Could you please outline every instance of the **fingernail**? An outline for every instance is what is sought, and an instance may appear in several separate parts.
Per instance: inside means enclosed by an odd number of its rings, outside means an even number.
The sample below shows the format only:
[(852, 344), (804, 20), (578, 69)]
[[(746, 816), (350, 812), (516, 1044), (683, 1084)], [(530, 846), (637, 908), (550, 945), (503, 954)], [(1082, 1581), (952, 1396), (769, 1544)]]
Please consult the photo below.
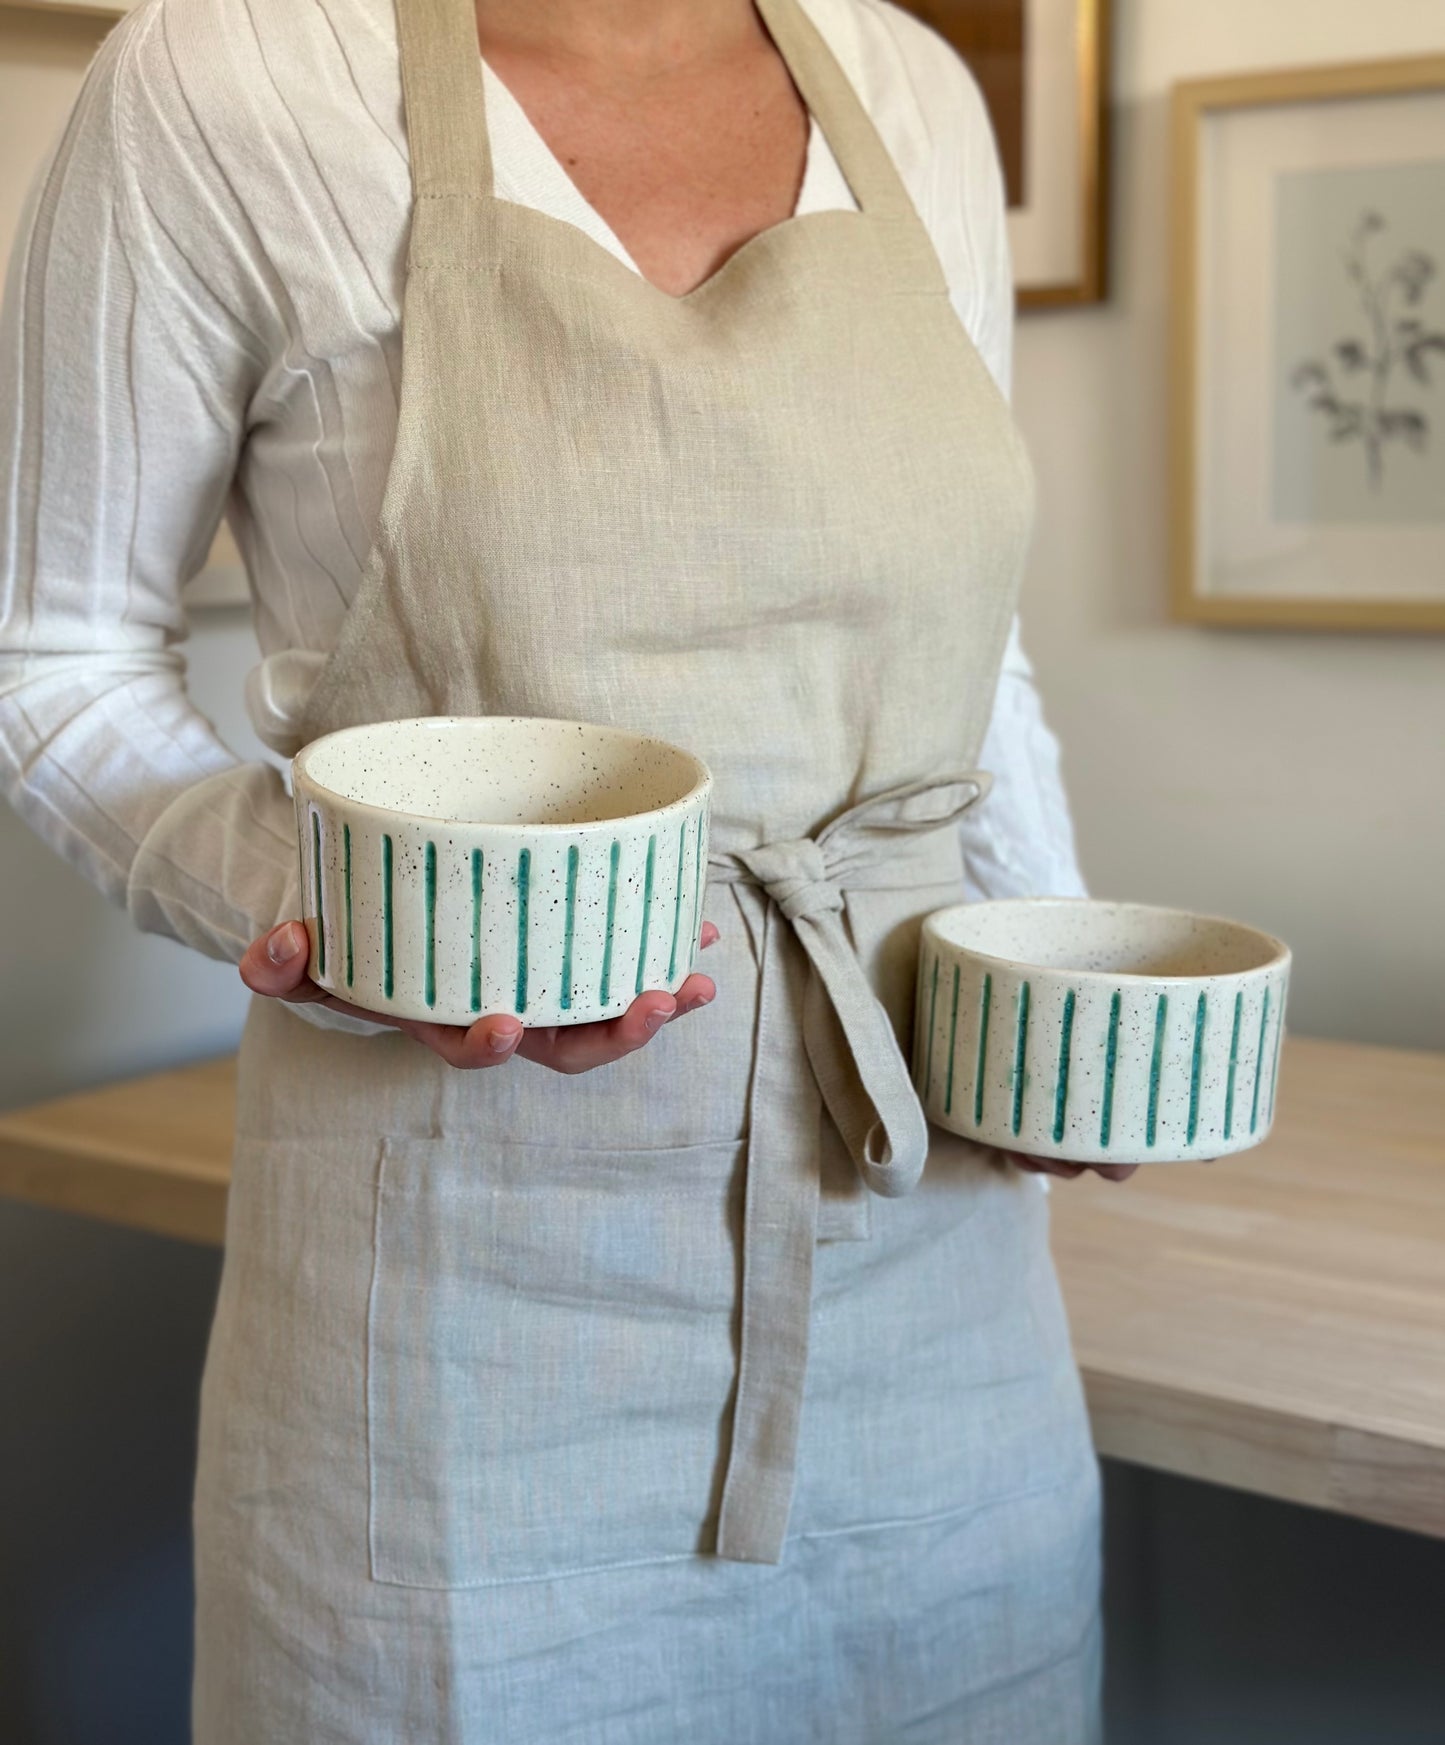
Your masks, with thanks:
[(658, 1009), (650, 1013), (645, 1021), (645, 1029), (651, 1034), (658, 1030), (671, 1014), (665, 1010)]
[(521, 1031), (520, 1026), (509, 1026), (504, 1028), (500, 1027), (493, 1029), (490, 1036), (489, 1047), (492, 1052), (501, 1053), (512, 1047), (520, 1037)]
[(293, 961), (305, 947), (303, 930), (295, 923), (286, 923), (272, 932), (267, 941), (267, 954), (270, 961), (279, 966)]

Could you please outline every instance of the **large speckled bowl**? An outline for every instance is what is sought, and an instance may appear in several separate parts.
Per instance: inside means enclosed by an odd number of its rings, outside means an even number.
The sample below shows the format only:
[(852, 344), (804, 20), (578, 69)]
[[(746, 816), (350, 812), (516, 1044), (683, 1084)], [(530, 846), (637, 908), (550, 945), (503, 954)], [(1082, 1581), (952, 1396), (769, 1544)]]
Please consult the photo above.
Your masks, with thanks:
[(645, 989), (676, 990), (693, 968), (698, 947), (712, 777), (698, 757), (656, 738), (568, 719), (499, 717), (421, 717), (348, 728), (312, 741), (292, 760), (305, 918), (312, 943), (310, 974), (322, 986), (371, 1012), (469, 1025), (481, 1014), (515, 1013), (525, 1026), (583, 1023), (617, 1016)]
[(1144, 1163), (1209, 1158), (1247, 1149), (1264, 1139), (1272, 1123), (1291, 954), (1280, 939), (1232, 920), (1147, 904), (1041, 897), (963, 903), (934, 911), (923, 922), (918, 968), (913, 1076), (929, 1118), (947, 1129), (1002, 1148), (1078, 1162)]

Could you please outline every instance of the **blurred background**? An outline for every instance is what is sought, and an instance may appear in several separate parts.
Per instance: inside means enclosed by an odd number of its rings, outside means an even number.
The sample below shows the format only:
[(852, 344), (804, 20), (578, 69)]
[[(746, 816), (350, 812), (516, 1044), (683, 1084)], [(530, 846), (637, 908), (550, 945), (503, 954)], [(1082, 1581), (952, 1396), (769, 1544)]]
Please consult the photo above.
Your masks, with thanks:
[[(1040, 474), (1040, 519), (1021, 604), (1023, 636), (1061, 753), (1085, 875), (1093, 894), (1225, 913), (1286, 937), (1296, 955), (1288, 1018), (1292, 1033), (1445, 1050), (1445, 646), (1438, 635), (1286, 629), (1240, 631), (1171, 621), (1167, 607), (1168, 91), (1174, 80), (1280, 65), (1438, 52), (1445, 46), (1442, 0), (1120, 0), (1111, 27), (1109, 297), (1090, 306), (1024, 311), (1017, 327), (1013, 400)], [(188, 1518), (197, 1388), (219, 1267), (218, 1252), (0, 1200), (0, 1740), (15, 1745), (178, 1745), (186, 1736), (190, 1588)], [(1108, 1561), (1110, 1745), (1438, 1745), (1445, 1737), (1445, 1543), (1110, 1462)], [(0, 810), (0, 882), (9, 923), (0, 933), (0, 1108), (232, 1048), (245, 1002), (236, 973), (133, 929), (6, 810)], [(7, 251), (30, 175), (62, 121), (108, 20), (69, 6), (0, 6), (0, 253)], [(189, 650), (192, 693), (241, 755), (261, 755), (242, 713), (242, 680), (255, 648), (245, 607), (198, 611)]]

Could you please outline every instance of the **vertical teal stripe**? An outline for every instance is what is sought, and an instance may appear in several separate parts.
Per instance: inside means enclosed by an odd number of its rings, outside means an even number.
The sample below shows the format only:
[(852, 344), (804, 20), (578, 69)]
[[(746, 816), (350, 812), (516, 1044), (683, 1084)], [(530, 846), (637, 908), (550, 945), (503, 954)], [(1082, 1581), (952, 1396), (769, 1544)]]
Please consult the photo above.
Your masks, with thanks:
[(1030, 984), (1025, 980), (1021, 985), (1018, 1001), (1018, 1022), (1013, 1080), (1014, 1092), (1012, 1130), (1016, 1134), (1020, 1131), (1023, 1095)]
[(639, 994), (643, 991), (644, 973), (651, 913), (656, 843), (656, 834), (649, 836), (645, 872), (642, 925), (635, 981), (635, 992)]
[(527, 954), (530, 865), (530, 849), (522, 848), (519, 852), (516, 874), (516, 886), (518, 894), (517, 970), (516, 975), (515, 1010), (520, 1014), (525, 1012), (527, 1000), (528, 961)]
[(1233, 1108), (1243, 994), (1241, 990), (1236, 992), (1228, 1069), (1226, 1103), (1223, 1136), (1227, 1141), (1231, 1136)]
[(982, 992), (976, 1077), (974, 1118), (976, 1124), (981, 1124), (983, 1115), (985, 1073), (991, 991), (991, 974), (986, 973)]
[(1186, 1142), (1192, 1144), (1196, 1138), (1202, 1061), (1202, 1047), (1206, 1016), (1206, 994), (1200, 990), (1196, 1009)]
[(1162, 992), (1158, 997), (1150, 1075), (1150, 1083), (1148, 1103), (1146, 1142), (1151, 1147), (1155, 1141), (1157, 1113), (1161, 1073), (1164, 1030), (1169, 996)]
[(425, 932), (424, 994), (427, 1007), (434, 1007), (436, 1002), (435, 950), (436, 866), (436, 850), (433, 842), (429, 841), (425, 845), (424, 866)]
[(383, 892), (383, 994), (388, 999), (393, 998), (394, 988), (393, 919), (393, 843), (389, 834), (384, 834), (382, 840)]
[(579, 847), (576, 843), (569, 845), (565, 907), (564, 942), (560, 1004), (562, 1009), (570, 1009), (572, 994), (572, 957), (573, 951), (576, 882), (580, 855)]
[(1110, 1019), (1106, 1051), (1105, 1074), (1100, 1137), (1101, 1145), (1108, 1146), (1110, 1139), (1114, 1083), (1117, 1060), (1117, 1046), (1121, 1007), (1121, 993), (1116, 989), (1111, 998)]
[(471, 1010), (476, 1012), (481, 1010), (481, 926), (483, 877), (483, 855), (481, 849), (473, 849), (471, 857), (472, 926), (471, 979)]
[(951, 1110), (951, 1098), (954, 1073), (954, 1059), (956, 1035), (957, 1011), (960, 977), (960, 964), (955, 960), (953, 971), (953, 982), (948, 1063), (945, 1100), (945, 1114)]
[(697, 816), (694, 876), (695, 881), (692, 935), (693, 964), (696, 964), (700, 940), (701, 906), (705, 870), (702, 853), (705, 814), (701, 809)]
[(1267, 1125), (1272, 1121), (1274, 1110), (1279, 1069), (1279, 1063), (1284, 1024), (1286, 983), (1282, 981), (1277, 1016), (1277, 1024), (1268, 1111), (1266, 1117)]
[(349, 824), (343, 824), (344, 853), (345, 944), (346, 948), (346, 979), (348, 986), (352, 986), (354, 981), (353, 921), (351, 838)]
[(685, 823), (679, 827), (673, 930), (667, 975), (669, 983), (675, 978), (677, 947), (680, 925), (685, 854)]
[(318, 974), (324, 976), (326, 972), (326, 948), (323, 898), (319, 814), (313, 810), (311, 814), (313, 845), (313, 867), (317, 917)]
[(1071, 1034), (1076, 1000), (1075, 991), (1070, 988), (1066, 994), (1063, 1012), (1055, 1106), (1055, 1116), (1052, 1137), (1056, 1143), (1062, 1140), (1064, 1132), (1071, 1043)]
[(620, 852), (620, 842), (614, 838), (611, 845), (604, 953), (600, 987), (600, 1002), (605, 1007), (609, 1000), (610, 971), (614, 932), (614, 926), (617, 880)]
[(1264, 1069), (1264, 1042), (1269, 1009), (1269, 988), (1266, 984), (1264, 991), (1260, 1023), (1250, 1121), (1250, 1134), (1254, 1133), (1256, 1129), (1260, 1083)]
[(913, 1004), (910, 1065), (910, 1075), (915, 1088), (921, 1093), (920, 1075), (922, 1054), (922, 979), (923, 945), (920, 937), (918, 965), (913, 982)]
[(927, 1061), (926, 1065), (924, 1095), (926, 1100), (930, 1090), (934, 1048), (934, 1027), (936, 1011), (937, 980), (938, 976), (939, 958), (935, 954), (932, 970), (932, 986), (927, 1034)]

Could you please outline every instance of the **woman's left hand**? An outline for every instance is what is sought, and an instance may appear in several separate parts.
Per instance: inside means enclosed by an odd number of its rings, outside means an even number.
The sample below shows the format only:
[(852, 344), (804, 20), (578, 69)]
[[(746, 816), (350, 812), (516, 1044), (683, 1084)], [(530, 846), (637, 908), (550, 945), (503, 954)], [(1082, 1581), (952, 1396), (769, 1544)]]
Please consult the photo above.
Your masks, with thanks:
[(1003, 1156), (1020, 1168), (1033, 1173), (1040, 1173), (1072, 1180), (1086, 1171), (1091, 1171), (1110, 1181), (1124, 1181), (1140, 1167), (1136, 1164), (1086, 1164), (1004, 1150)]

